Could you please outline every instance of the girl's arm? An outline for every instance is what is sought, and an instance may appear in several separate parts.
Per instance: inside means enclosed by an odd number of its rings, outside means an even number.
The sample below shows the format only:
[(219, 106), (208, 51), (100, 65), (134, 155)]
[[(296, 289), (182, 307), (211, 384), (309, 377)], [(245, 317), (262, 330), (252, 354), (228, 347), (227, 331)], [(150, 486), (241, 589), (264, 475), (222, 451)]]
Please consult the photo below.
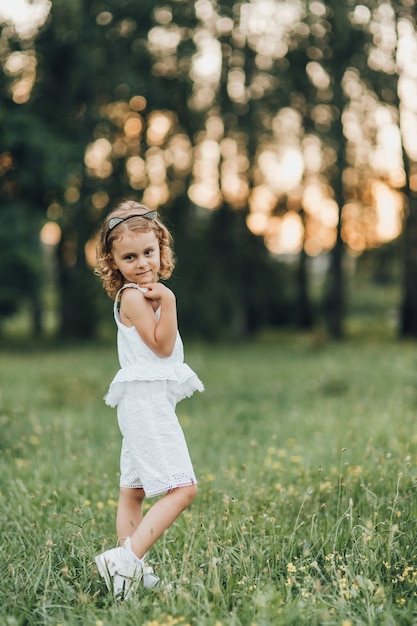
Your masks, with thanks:
[[(177, 315), (175, 294), (164, 285), (160, 283), (149, 283), (140, 287), (145, 287), (149, 290), (145, 293), (135, 289), (126, 289), (123, 293), (120, 313), (122, 322), (128, 326), (134, 326), (147, 346), (160, 357), (167, 357), (171, 355), (175, 345), (177, 334)], [(159, 302), (160, 308), (160, 316), (158, 321), (155, 315), (151, 300)]]

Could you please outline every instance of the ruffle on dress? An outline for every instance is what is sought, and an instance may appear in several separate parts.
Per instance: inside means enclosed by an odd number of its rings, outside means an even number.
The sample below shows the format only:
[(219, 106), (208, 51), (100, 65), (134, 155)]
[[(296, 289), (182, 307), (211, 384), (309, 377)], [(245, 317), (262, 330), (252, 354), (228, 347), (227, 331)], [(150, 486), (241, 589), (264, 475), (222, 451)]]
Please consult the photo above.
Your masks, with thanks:
[(130, 382), (137, 381), (144, 381), (148, 382), (161, 381), (167, 381), (175, 394), (177, 403), (187, 397), (192, 396), (195, 391), (204, 391), (204, 385), (192, 369), (186, 363), (172, 362), (165, 362), (163, 367), (161, 367), (161, 362), (155, 363), (148, 362), (142, 366), (138, 365), (121, 368), (117, 373), (110, 385), (107, 393), (104, 398), (106, 404), (112, 407), (116, 407), (119, 403), (124, 394), (125, 388)]

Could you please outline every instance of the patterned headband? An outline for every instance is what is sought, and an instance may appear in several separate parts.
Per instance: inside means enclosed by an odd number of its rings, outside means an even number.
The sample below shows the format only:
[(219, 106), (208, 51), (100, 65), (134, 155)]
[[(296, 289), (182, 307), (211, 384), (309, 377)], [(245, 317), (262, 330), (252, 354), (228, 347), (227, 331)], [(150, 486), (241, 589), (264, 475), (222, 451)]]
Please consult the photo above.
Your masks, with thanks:
[(110, 233), (115, 227), (124, 222), (132, 218), (139, 217), (145, 218), (149, 220), (157, 220), (157, 210), (151, 210), (142, 214), (133, 214), (126, 217), (111, 217), (108, 223), (108, 228), (105, 239), (107, 245), (108, 237)]

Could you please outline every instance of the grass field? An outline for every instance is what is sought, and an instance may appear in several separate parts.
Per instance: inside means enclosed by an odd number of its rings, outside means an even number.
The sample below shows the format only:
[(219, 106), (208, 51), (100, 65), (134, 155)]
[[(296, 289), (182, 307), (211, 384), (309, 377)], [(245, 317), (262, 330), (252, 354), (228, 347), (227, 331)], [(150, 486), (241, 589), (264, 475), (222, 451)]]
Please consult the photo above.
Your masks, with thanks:
[(171, 626), (220, 626), (417, 624), (416, 482), (417, 478), (417, 343), (380, 342), (314, 343), (310, 338), (288, 334), (237, 346), (186, 346), (187, 360), (206, 384), (206, 392), (180, 403), (178, 410), (199, 480), (199, 494), (195, 502), (150, 552), (150, 561), (161, 578), (173, 583), (173, 588), (142, 592), (129, 603), (114, 603), (96, 572), (93, 555), (116, 542), (114, 524), (118, 487), (119, 434), (114, 412), (101, 399), (117, 367), (114, 346), (0, 353), (0, 502), (1, 524), (0, 563), (0, 625)]

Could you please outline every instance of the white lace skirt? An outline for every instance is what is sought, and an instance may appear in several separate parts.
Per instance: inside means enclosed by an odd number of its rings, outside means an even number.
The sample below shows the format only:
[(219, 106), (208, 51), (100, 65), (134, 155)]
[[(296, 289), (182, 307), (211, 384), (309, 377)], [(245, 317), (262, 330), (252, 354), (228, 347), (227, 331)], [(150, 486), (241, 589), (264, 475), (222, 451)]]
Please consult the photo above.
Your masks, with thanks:
[(120, 465), (121, 474), (119, 486), (131, 488), (143, 488), (147, 497), (156, 496), (178, 487), (197, 483), (184, 435), (176, 414), (176, 388), (167, 381), (133, 381), (125, 384), (125, 390), (117, 408), (118, 423), (123, 438)]

